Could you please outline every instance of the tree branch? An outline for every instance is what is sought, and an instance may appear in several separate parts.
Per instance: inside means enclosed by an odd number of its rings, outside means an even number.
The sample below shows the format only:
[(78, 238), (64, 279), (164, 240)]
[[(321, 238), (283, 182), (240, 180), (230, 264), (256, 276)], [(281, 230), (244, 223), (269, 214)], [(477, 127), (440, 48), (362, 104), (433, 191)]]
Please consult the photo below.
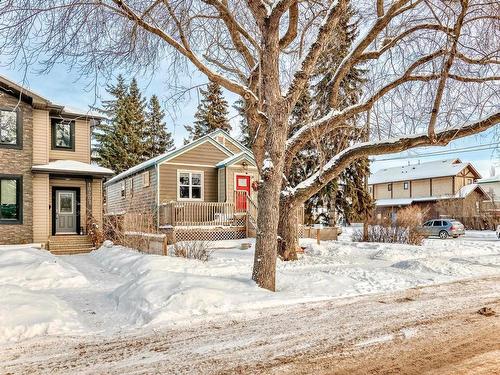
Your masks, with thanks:
[(279, 44), (281, 49), (285, 49), (297, 36), (298, 32), (298, 17), (299, 19), (298, 5), (297, 1), (294, 1), (289, 9), (289, 17), (288, 28), (284, 36), (280, 40)]
[(246, 62), (248, 67), (252, 69), (255, 64), (255, 60), (253, 56), (247, 47), (241, 39), (240, 35), (244, 36), (257, 50), (259, 50), (259, 46), (251, 36), (239, 24), (230, 12), (227, 6), (223, 4), (217, 0), (202, 0), (207, 4), (211, 5), (217, 9), (222, 20), (225, 24), (229, 32), (232, 41), (237, 51), (242, 55)]
[(421, 134), (382, 141), (361, 143), (347, 148), (327, 162), (324, 167), (319, 170), (307, 179), (300, 183), (296, 187), (283, 192), (284, 198), (292, 200), (298, 203), (303, 202), (323, 188), (327, 183), (336, 177), (351, 163), (361, 158), (376, 155), (381, 155), (395, 153), (417, 147), (436, 145), (444, 146), (453, 140), (469, 136), (486, 130), (500, 123), (500, 112), (496, 112), (485, 118), (461, 127), (456, 127), (441, 131), (436, 133), (437, 142), (430, 138), (428, 134)]
[(358, 59), (360, 61), (365, 60), (376, 59), (380, 57), (384, 53), (388, 50), (396, 45), (400, 41), (407, 36), (417, 31), (422, 30), (431, 30), (442, 31), (446, 33), (452, 32), (454, 30), (452, 28), (448, 28), (444, 26), (436, 24), (420, 24), (422, 25), (417, 25), (405, 31), (393, 38), (387, 39), (384, 42), (383, 46), (378, 50), (372, 51), (368, 51), (360, 55)]
[(133, 21), (146, 30), (156, 35), (165, 41), (176, 50), (187, 58), (204, 74), (212, 81), (218, 83), (225, 88), (241, 96), (247, 100), (257, 100), (256, 95), (246, 87), (225, 77), (213, 71), (209, 68), (189, 49), (185, 47), (168, 34), (161, 29), (148, 23), (133, 11), (128, 4), (121, 0), (112, 0), (124, 13), (124, 16)]
[(333, 110), (326, 115), (301, 128), (287, 141), (286, 154), (287, 161), (292, 159), (300, 149), (316, 135), (325, 133), (329, 127), (335, 127), (337, 124), (342, 123), (355, 116), (370, 109), (374, 104), (378, 100), (392, 90), (404, 83), (414, 81), (429, 81), (437, 78), (432, 75), (411, 75), (417, 68), (429, 62), (438, 57), (443, 55), (444, 51), (439, 50), (417, 60), (412, 64), (408, 68), (399, 78), (382, 87), (369, 98), (363, 102), (347, 107), (341, 111)]
[(347, 6), (347, 0), (340, 0), (332, 3), (320, 27), (315, 41), (311, 46), (308, 53), (302, 62), (301, 66), (298, 71), (296, 71), (292, 82), (285, 97), (285, 100), (288, 108), (292, 108), (296, 103), (303, 91), (315, 67), (318, 58), (331, 37), (333, 31)]
[(407, 7), (404, 6), (412, 0), (397, 0), (392, 4), (384, 15), (384, 16), (378, 18), (373, 25), (355, 45), (353, 49), (342, 61), (337, 68), (331, 80), (332, 88), (332, 93), (330, 101), (330, 106), (334, 109), (337, 105), (339, 88), (342, 81), (354, 65), (359, 61), (359, 57), (374, 40), (379, 36), (382, 31), (398, 13), (402, 9), (409, 9), (417, 5), (411, 4)]
[(431, 139), (435, 141), (435, 127), (444, 92), (445, 87), (457, 50), (457, 46), (461, 31), (461, 30), (468, 6), (468, 0), (461, 0), (461, 10), (454, 27), (454, 31), (452, 37), (452, 45), (447, 59), (444, 64), (437, 88), (428, 128), (428, 134)]

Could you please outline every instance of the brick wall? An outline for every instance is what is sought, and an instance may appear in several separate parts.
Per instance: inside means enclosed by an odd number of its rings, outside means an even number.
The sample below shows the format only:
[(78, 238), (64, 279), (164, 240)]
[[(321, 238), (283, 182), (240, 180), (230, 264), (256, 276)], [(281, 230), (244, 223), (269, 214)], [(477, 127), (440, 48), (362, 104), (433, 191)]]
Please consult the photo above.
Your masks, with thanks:
[[(33, 202), (33, 190), (31, 170), (32, 163), (33, 141), (33, 114), (32, 107), (28, 104), (24, 102), (19, 102), (19, 107), (22, 113), (22, 136), (23, 140), (22, 149), (11, 149), (0, 147), (0, 174), (23, 175), (23, 203), (22, 212), (23, 220), (22, 224), (16, 224), (12, 225), (0, 224), (0, 244), (8, 244), (29, 243), (33, 242), (32, 218), (33, 218), (32, 206)], [(0, 91), (0, 107), (13, 108), (18, 104), (18, 98), (12, 96), (4, 92)]]

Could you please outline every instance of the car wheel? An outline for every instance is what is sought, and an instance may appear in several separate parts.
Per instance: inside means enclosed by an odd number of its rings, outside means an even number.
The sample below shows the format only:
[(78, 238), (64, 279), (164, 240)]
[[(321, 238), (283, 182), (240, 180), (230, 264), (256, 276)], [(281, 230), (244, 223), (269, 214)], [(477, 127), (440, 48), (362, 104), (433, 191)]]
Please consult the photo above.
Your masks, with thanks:
[(449, 235), (448, 235), (447, 231), (443, 230), (439, 232), (439, 237), (442, 239), (447, 239)]

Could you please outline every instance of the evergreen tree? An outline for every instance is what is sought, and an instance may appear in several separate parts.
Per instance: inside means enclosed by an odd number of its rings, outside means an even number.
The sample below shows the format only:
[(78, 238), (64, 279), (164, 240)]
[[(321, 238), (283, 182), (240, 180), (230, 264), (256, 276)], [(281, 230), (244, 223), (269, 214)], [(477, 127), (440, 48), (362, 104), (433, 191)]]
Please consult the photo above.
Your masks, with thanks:
[(195, 116), (195, 121), (193, 126), (187, 125), (185, 127), (189, 134), (188, 138), (185, 143), (195, 140), (217, 129), (222, 129), (229, 132), (231, 129), (227, 116), (228, 116), (228, 104), (223, 95), (222, 90), (219, 84), (210, 81), (206, 90), (201, 89), (202, 100), (198, 106)]
[(174, 144), (171, 133), (166, 131), (166, 125), (164, 121), (165, 114), (161, 107), (157, 96), (153, 95), (149, 100), (146, 115), (146, 125), (144, 133), (144, 140), (146, 152), (145, 153), (147, 159), (157, 156), (173, 148)]
[(100, 124), (94, 128), (94, 143), (92, 155), (94, 161), (103, 166), (118, 171), (117, 166), (118, 156), (116, 130), (118, 126), (118, 114), (124, 105), (128, 91), (128, 87), (122, 75), (118, 75), (116, 85), (108, 84), (106, 88), (107, 93), (111, 95), (112, 99), (103, 101), (103, 107), (99, 110), (106, 118), (100, 122)]
[[(369, 163), (367, 159), (362, 159), (351, 164), (339, 177), (328, 184), (319, 192), (305, 203), (305, 211), (306, 223), (315, 220), (327, 223), (335, 219), (333, 212), (348, 222), (357, 220), (371, 209), (372, 205), (371, 198), (364, 186), (364, 178), (369, 174)], [(332, 77), (337, 67), (348, 52), (357, 32), (357, 26), (349, 23), (349, 19), (353, 16), (352, 11), (348, 11), (340, 22), (337, 31), (337, 35), (319, 58), (313, 78), (311, 87), (306, 90), (294, 108), (290, 122), (290, 136), (312, 119), (319, 118), (331, 111), (330, 100)], [(318, 139), (308, 144), (294, 159), (287, 173), (288, 184), (293, 186), (302, 181), (313, 173), (326, 161), (348, 146), (351, 141), (362, 139), (365, 135), (364, 130), (359, 130), (353, 120), (351, 127), (325, 134), (318, 134)], [(358, 102), (363, 81), (363, 71), (357, 69), (341, 82), (341, 91), (339, 110)]]
[(109, 85), (106, 90), (113, 98), (102, 103), (103, 107), (100, 111), (107, 116), (107, 120), (102, 122), (95, 133), (96, 147), (95, 151), (96, 159), (100, 165), (113, 169), (117, 174), (145, 160), (146, 155), (143, 143), (144, 137), (145, 120), (144, 111), (145, 107), (144, 100), (135, 79), (132, 79), (130, 85), (126, 85), (124, 78), (121, 75), (117, 77), (117, 85)]
[(239, 99), (234, 103), (233, 108), (237, 111), (240, 116), (240, 142), (247, 147), (251, 149), (252, 145), (251, 137), (250, 136), (249, 132), (248, 123), (245, 116), (244, 101), (243, 99)]

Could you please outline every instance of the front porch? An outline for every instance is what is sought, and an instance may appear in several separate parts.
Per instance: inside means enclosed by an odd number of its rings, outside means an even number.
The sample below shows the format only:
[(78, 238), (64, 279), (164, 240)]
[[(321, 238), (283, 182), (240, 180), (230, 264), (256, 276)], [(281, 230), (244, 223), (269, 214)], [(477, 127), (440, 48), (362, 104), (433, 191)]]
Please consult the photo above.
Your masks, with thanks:
[(71, 249), (80, 248), (86, 248), (79, 242), (86, 242), (86, 235), (91, 233), (94, 226), (102, 227), (102, 179), (112, 171), (81, 162), (60, 160), (44, 165), (32, 167), (33, 177), (33, 237), (34, 241), (47, 245), (51, 250), (56, 248), (64, 239), (68, 240), (78, 239), (78, 241), (71, 241), (72, 245)]
[(249, 237), (253, 237), (255, 233), (257, 213), (257, 205), (249, 196), (246, 191), (233, 191), (234, 200), (231, 202), (187, 202), (175, 201), (161, 204), (159, 208), (158, 217), (159, 230), (170, 235), (172, 241), (195, 240), (212, 240), (239, 239)]

